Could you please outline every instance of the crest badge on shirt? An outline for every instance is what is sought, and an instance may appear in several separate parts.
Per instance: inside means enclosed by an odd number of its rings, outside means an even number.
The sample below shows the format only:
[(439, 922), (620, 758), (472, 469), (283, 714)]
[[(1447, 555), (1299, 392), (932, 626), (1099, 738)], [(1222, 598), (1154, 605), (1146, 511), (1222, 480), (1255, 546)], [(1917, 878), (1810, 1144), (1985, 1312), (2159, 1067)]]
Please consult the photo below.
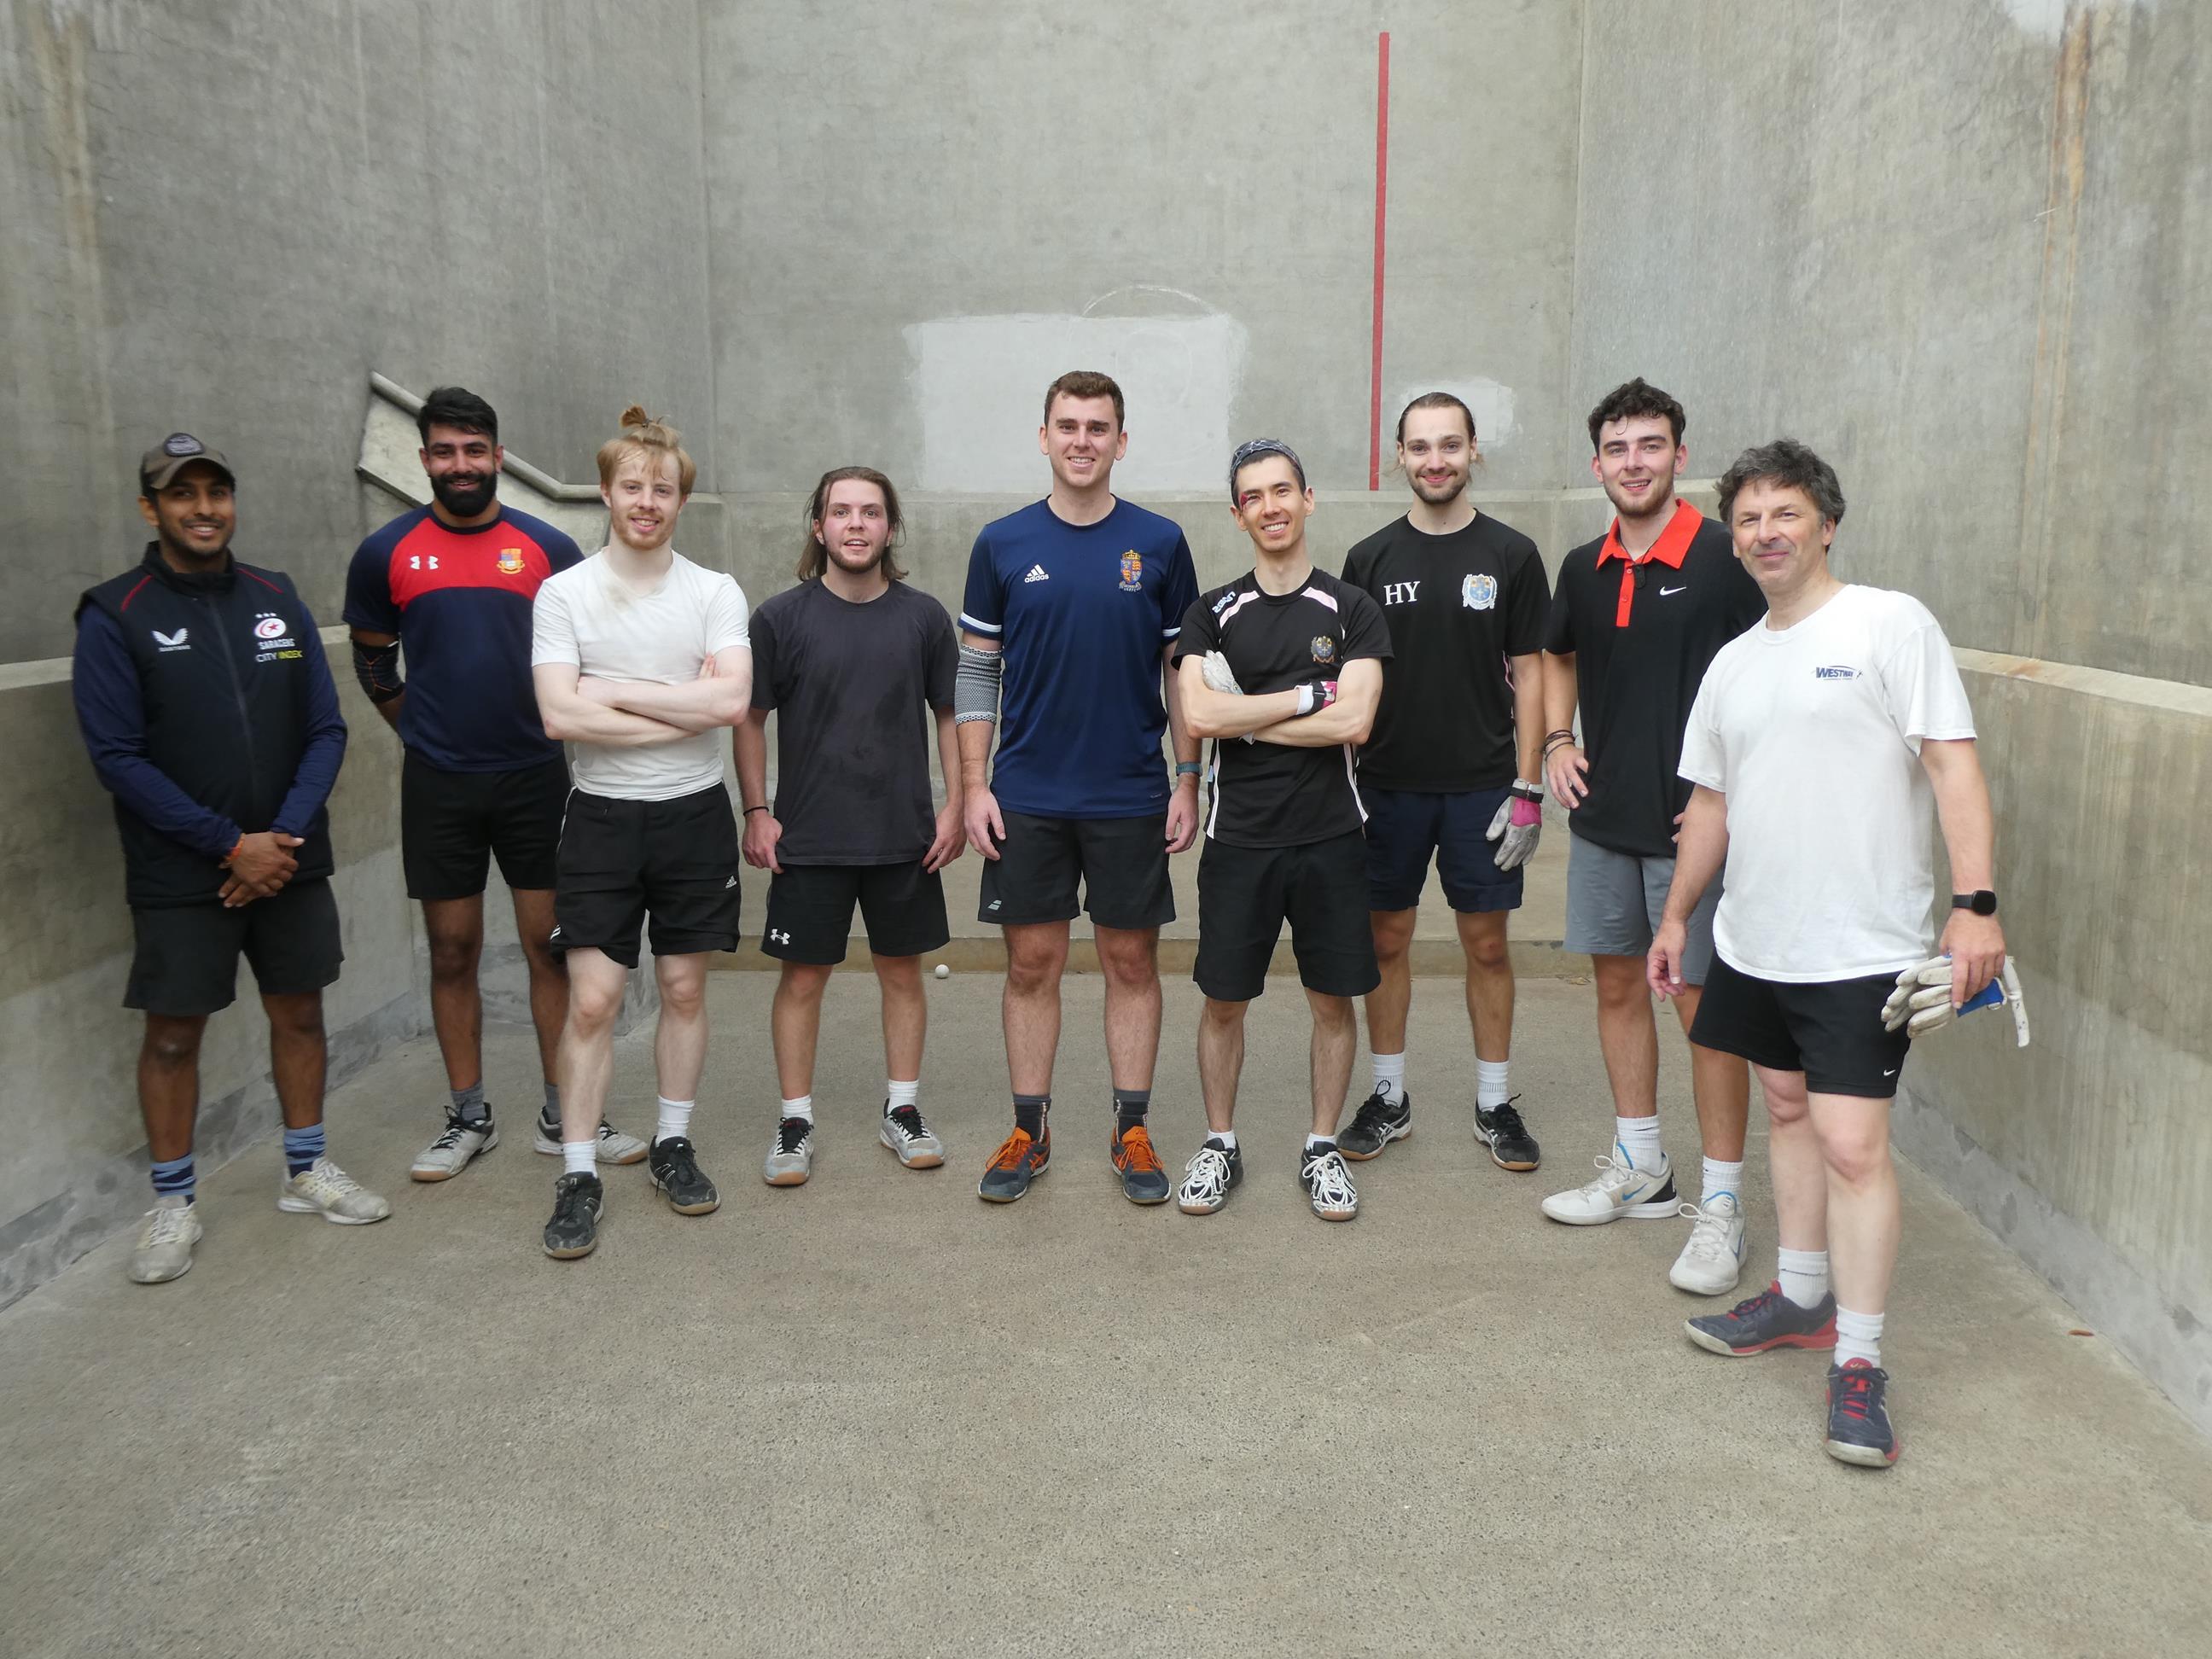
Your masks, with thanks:
[(1121, 574), (1120, 586), (1121, 591), (1134, 592), (1141, 590), (1143, 568), (1141, 555), (1136, 550), (1128, 550), (1121, 555), (1120, 562)]
[(1498, 592), (1498, 583), (1494, 577), (1486, 574), (1470, 574), (1463, 578), (1462, 590), (1462, 607), (1473, 610), (1494, 610)]
[(1314, 636), (1311, 644), (1312, 659), (1317, 664), (1326, 665), (1334, 662), (1336, 655), (1336, 642), (1332, 636), (1326, 635)]
[(502, 574), (511, 575), (521, 574), (524, 568), (523, 551), (520, 548), (510, 547), (501, 550), (497, 562), (497, 568)]

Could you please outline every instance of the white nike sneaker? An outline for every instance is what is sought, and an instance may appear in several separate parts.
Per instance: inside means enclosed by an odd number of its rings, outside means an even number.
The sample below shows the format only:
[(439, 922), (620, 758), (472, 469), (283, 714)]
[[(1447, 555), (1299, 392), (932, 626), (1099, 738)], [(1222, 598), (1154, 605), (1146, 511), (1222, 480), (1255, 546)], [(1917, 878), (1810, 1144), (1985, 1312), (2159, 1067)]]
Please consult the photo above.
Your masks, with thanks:
[(410, 1172), (413, 1180), (424, 1182), (441, 1182), (456, 1176), (476, 1156), (495, 1147), (499, 1139), (496, 1127), (490, 1118), (471, 1121), (449, 1113), (444, 1130), (412, 1163)]
[(389, 1218), (392, 1207), (385, 1199), (367, 1190), (326, 1157), (317, 1158), (309, 1169), (281, 1182), (277, 1208), (285, 1212), (320, 1214), (325, 1220), (339, 1224), (368, 1224)]
[(1746, 1251), (1746, 1225), (1736, 1194), (1722, 1191), (1700, 1206), (1681, 1203), (1678, 1213), (1694, 1221), (1690, 1236), (1668, 1274), (1671, 1285), (1688, 1293), (1711, 1297), (1728, 1293), (1737, 1285)]
[[(629, 1165), (646, 1159), (649, 1150), (647, 1141), (619, 1131), (603, 1117), (598, 1127), (596, 1162), (602, 1164)], [(542, 1114), (538, 1117), (534, 1148), (538, 1153), (562, 1157), (561, 1129), (558, 1122), (549, 1124)]]
[(1676, 1216), (1680, 1200), (1671, 1176), (1671, 1166), (1662, 1152), (1656, 1168), (1648, 1171), (1633, 1164), (1624, 1146), (1616, 1143), (1613, 1150), (1620, 1157), (1601, 1156), (1592, 1160), (1599, 1176), (1579, 1188), (1553, 1194), (1541, 1201), (1542, 1213), (1555, 1221), (1575, 1225), (1601, 1224), (1621, 1218), (1656, 1219)]
[(204, 1235), (194, 1205), (164, 1198), (146, 1215), (127, 1272), (132, 1282), (145, 1284), (166, 1282), (183, 1275), (192, 1265), (192, 1247)]

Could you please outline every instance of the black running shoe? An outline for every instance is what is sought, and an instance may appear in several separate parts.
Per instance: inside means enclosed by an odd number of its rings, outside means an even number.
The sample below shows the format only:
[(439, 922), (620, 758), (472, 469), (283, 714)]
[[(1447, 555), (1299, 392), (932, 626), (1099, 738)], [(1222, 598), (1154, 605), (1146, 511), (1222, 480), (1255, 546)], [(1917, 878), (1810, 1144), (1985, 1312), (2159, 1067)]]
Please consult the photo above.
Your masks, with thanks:
[(649, 1172), (653, 1184), (663, 1192), (672, 1207), (679, 1214), (696, 1215), (709, 1213), (719, 1207), (719, 1194), (713, 1182), (704, 1175), (696, 1164), (695, 1148), (688, 1138), (680, 1136), (655, 1140), (649, 1150)]
[(1731, 1357), (1745, 1357), (1784, 1347), (1820, 1351), (1832, 1350), (1837, 1344), (1836, 1303), (1832, 1292), (1812, 1309), (1802, 1308), (1789, 1298), (1775, 1281), (1763, 1291), (1737, 1304), (1725, 1314), (1699, 1316), (1685, 1322), (1685, 1332), (1692, 1341), (1707, 1351)]
[(1898, 1459), (1899, 1445), (1885, 1406), (1888, 1372), (1856, 1358), (1839, 1367), (1832, 1365), (1827, 1373), (1826, 1451), (1838, 1460), (1863, 1467), (1887, 1468)]
[(1411, 1136), (1410, 1097), (1401, 1092), (1396, 1103), (1392, 1105), (1379, 1091), (1370, 1095), (1358, 1109), (1352, 1124), (1338, 1136), (1337, 1146), (1346, 1158), (1356, 1161), (1366, 1161), (1377, 1156), (1390, 1142)]
[(566, 1173), (556, 1181), (555, 1208), (543, 1234), (544, 1253), (556, 1259), (575, 1259), (590, 1254), (596, 1247), (597, 1224), (603, 1211), (604, 1190), (600, 1178), (592, 1172)]
[(1475, 1134), (1488, 1144), (1493, 1161), (1501, 1168), (1516, 1172), (1529, 1172), (1539, 1167), (1541, 1152), (1538, 1143), (1528, 1132), (1514, 1103), (1520, 1097), (1516, 1095), (1496, 1108), (1486, 1111), (1478, 1107), (1475, 1115)]

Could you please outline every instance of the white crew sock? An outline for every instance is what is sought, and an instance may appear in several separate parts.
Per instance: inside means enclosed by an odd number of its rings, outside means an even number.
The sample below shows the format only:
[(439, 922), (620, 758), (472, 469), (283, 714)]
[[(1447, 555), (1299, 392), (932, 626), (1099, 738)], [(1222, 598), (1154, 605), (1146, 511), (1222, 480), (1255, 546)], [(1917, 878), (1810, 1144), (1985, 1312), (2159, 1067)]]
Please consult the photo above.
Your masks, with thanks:
[(780, 1118), (783, 1119), (801, 1118), (811, 1123), (815, 1120), (811, 1093), (796, 1097), (781, 1099)]
[(1647, 1117), (1616, 1117), (1616, 1138), (1634, 1167), (1647, 1171), (1656, 1170), (1662, 1158), (1660, 1119), (1656, 1115)]
[(659, 1115), (655, 1135), (655, 1142), (688, 1136), (689, 1125), (695, 1102), (673, 1102), (664, 1097), (658, 1099)]
[(1814, 1309), (1830, 1293), (1829, 1257), (1826, 1251), (1804, 1251), (1782, 1248), (1778, 1249), (1777, 1281), (1788, 1298), (1800, 1308)]
[(1208, 1139), (1221, 1142), (1224, 1149), (1234, 1150), (1237, 1145), (1237, 1135), (1233, 1130), (1217, 1130), (1208, 1129)]
[(597, 1173), (597, 1142), (596, 1138), (581, 1141), (564, 1141), (561, 1143), (565, 1174)]
[(1326, 1137), (1310, 1133), (1305, 1138), (1304, 1150), (1310, 1154), (1316, 1147), (1326, 1146), (1333, 1150), (1336, 1144), (1334, 1134)]
[(1743, 1161), (1727, 1163), (1707, 1157), (1703, 1158), (1701, 1205), (1724, 1192), (1736, 1198), (1740, 1209), (1741, 1205)]
[(918, 1107), (920, 1083), (917, 1079), (910, 1081), (887, 1079), (885, 1115), (903, 1107)]
[(1877, 1367), (1881, 1364), (1881, 1340), (1886, 1317), (1885, 1313), (1861, 1313), (1838, 1307), (1836, 1317), (1838, 1338), (1832, 1362), (1838, 1367), (1856, 1358)]
[(1402, 1103), (1406, 1098), (1404, 1082), (1406, 1055), (1401, 1051), (1393, 1054), (1377, 1054), (1372, 1056), (1373, 1073), (1373, 1091), (1392, 1105)]
[(1477, 1104), (1481, 1110), (1491, 1110), (1505, 1103), (1510, 1098), (1509, 1075), (1510, 1061), (1487, 1061), (1478, 1058), (1475, 1063), (1477, 1079)]

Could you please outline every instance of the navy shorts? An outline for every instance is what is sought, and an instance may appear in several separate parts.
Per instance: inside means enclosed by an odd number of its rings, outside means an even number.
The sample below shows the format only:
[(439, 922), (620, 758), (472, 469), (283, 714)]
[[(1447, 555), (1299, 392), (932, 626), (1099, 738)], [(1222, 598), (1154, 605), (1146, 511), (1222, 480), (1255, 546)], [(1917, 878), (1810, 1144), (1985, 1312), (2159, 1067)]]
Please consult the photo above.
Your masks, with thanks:
[(1522, 870), (1501, 871), (1494, 860), (1499, 843), (1486, 840), (1488, 827), (1510, 793), (1508, 786), (1492, 789), (1446, 793), (1363, 787), (1359, 795), (1369, 813), (1365, 827), (1368, 903), (1371, 911), (1401, 911), (1418, 907), (1432, 854), (1448, 902), (1453, 911), (1468, 913), (1512, 910), (1522, 905)]

